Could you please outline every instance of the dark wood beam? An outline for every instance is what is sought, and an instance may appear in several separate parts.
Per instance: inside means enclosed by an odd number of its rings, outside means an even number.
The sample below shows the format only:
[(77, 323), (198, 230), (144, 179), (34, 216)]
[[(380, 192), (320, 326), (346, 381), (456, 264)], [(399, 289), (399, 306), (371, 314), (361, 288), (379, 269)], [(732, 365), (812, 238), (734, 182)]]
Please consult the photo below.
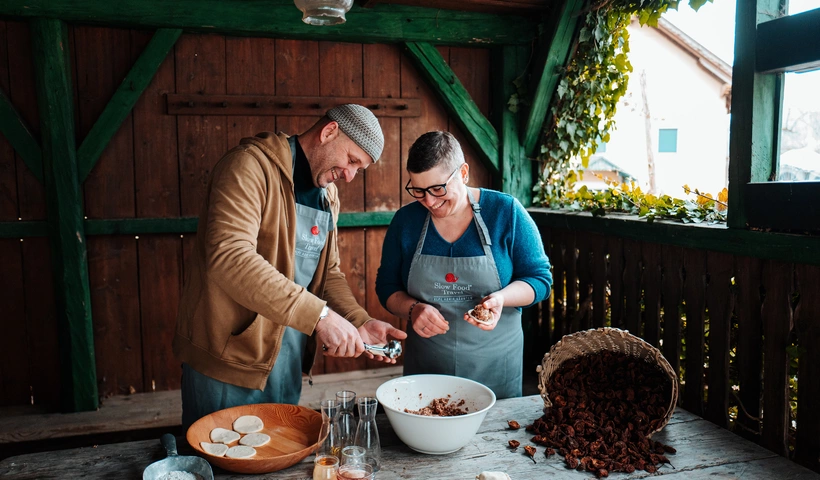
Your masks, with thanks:
[(32, 47), (42, 141), (42, 151), (48, 220), (48, 230), (53, 272), (60, 354), (62, 408), (66, 411), (82, 411), (95, 410), (98, 405), (98, 397), (86, 245), (82, 208), (82, 192), (77, 169), (69, 45), (66, 24), (59, 20), (38, 18), (31, 21)]
[(42, 152), (39, 144), (22, 118), (4, 93), (0, 90), (0, 133), (2, 133), (35, 177), (42, 183), (43, 179)]
[(480, 13), (394, 5), (378, 5), (374, 8), (363, 8), (356, 4), (347, 15), (347, 21), (344, 25), (319, 27), (303, 24), (299, 11), (291, 0), (269, 0), (265, 1), (245, 0), (121, 0), (115, 1), (93, 0), (3, 0), (0, 4), (0, 16), (58, 18), (66, 22), (149, 29), (168, 28), (180, 28), (188, 32), (214, 33), (237, 36), (259, 36), (315, 40), (326, 40), (371, 43), (395, 43), (409, 41), (433, 41), (437, 44), (458, 45), (529, 44), (537, 34), (537, 19), (523, 16)]
[(145, 89), (150, 83), (159, 67), (181, 34), (182, 29), (161, 29), (156, 32), (119, 87), (110, 100), (81, 145), (77, 153), (77, 158), (80, 182), (83, 182), (122, 123), (129, 114)]
[(579, 13), (586, 0), (565, 0), (557, 14), (553, 16), (547, 30), (547, 34), (539, 38), (536, 51), (540, 53), (536, 56), (537, 60), (533, 69), (535, 82), (530, 101), (531, 106), (529, 110), (525, 126), (521, 130), (521, 139), (525, 155), (532, 157), (537, 155), (536, 149), (542, 134), (543, 125), (553, 96), (562, 75), (561, 68), (567, 64), (572, 47), (573, 40), (578, 24), (584, 18)]
[(757, 27), (757, 36), (755, 41), (756, 71), (760, 73), (774, 73), (807, 71), (820, 68), (820, 7), (806, 12), (782, 17), (761, 23)]
[(750, 182), (764, 182), (773, 178), (776, 173), (774, 163), (779, 135), (780, 116), (779, 111), (782, 95), (782, 89), (776, 75), (755, 73), (756, 34), (758, 23), (770, 20), (780, 10), (780, 0), (749, 0), (738, 3), (736, 17), (735, 56), (733, 68), (732, 105), (730, 127), (730, 145), (728, 225), (732, 228), (748, 228), (747, 212), (748, 208), (744, 194), (746, 184)]
[(519, 128), (519, 114), (511, 111), (508, 106), (509, 99), (517, 91), (513, 81), (521, 78), (525, 75), (530, 53), (530, 48), (522, 46), (506, 46), (493, 49), (493, 91), (497, 93), (494, 97), (494, 123), (498, 126), (500, 134), (500, 150), (499, 154), (501, 169), (501, 190), (514, 196), (526, 207), (532, 204), (533, 164), (526, 156), (520, 141)]
[[(114, 219), (90, 219), (83, 222), (86, 235), (125, 235), (176, 234), (193, 233), (197, 232), (198, 217), (178, 217), (176, 218), (136, 218)], [(394, 215), (395, 211), (381, 211), (379, 212), (357, 212), (341, 213), (338, 219), (337, 226), (341, 228), (349, 228), (383, 226), (388, 226)], [(48, 235), (47, 221), (19, 221), (17, 222), (0, 222), (0, 238), (17, 238), (42, 237)]]
[(745, 187), (744, 197), (746, 201), (748, 223), (755, 228), (788, 231), (799, 233), (809, 232), (820, 233), (820, 182), (774, 182), (748, 183)]
[(559, 211), (540, 208), (529, 208), (529, 212), (539, 227), (565, 229), (580, 232), (587, 232), (648, 242), (734, 254), (764, 259), (815, 265), (820, 265), (820, 236), (814, 236), (767, 232), (728, 228), (724, 225), (686, 224), (679, 222), (660, 220), (650, 223), (634, 215), (612, 214), (602, 217), (595, 217), (586, 212)]
[(460, 127), (470, 143), (475, 147), (482, 163), (487, 167), (491, 176), (496, 176), (500, 173), (498, 152), (499, 144), (498, 135), (493, 126), (482, 113), (456, 75), (446, 63), (437, 49), (429, 43), (407, 42), (406, 50), (422, 75), (437, 95), (447, 111)]

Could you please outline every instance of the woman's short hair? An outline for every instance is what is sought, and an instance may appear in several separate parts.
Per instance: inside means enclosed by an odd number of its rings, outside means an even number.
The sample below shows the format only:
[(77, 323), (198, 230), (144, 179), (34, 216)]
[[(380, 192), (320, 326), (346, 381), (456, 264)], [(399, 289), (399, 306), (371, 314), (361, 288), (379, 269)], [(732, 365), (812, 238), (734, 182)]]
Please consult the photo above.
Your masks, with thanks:
[(451, 133), (440, 131), (431, 131), (420, 136), (409, 149), (406, 170), (411, 173), (422, 173), (443, 165), (449, 170), (453, 170), (465, 162), (463, 152), (458, 141)]

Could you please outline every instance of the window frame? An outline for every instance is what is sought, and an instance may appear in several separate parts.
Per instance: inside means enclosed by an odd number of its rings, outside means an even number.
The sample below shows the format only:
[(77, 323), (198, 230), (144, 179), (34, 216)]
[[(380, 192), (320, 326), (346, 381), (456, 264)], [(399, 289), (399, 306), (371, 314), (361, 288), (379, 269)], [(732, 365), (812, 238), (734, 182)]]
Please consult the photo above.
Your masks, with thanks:
[(820, 68), (820, 31), (816, 27), (820, 22), (820, 8), (775, 18), (772, 12), (784, 11), (783, 0), (752, 0), (737, 3), (735, 61), (733, 68), (732, 117), (731, 121), (728, 225), (732, 228), (742, 228), (784, 230), (799, 233), (820, 231), (820, 209), (811, 204), (820, 198), (820, 181), (785, 182), (775, 182), (779, 168), (779, 150), (782, 109), (784, 73), (807, 71)]

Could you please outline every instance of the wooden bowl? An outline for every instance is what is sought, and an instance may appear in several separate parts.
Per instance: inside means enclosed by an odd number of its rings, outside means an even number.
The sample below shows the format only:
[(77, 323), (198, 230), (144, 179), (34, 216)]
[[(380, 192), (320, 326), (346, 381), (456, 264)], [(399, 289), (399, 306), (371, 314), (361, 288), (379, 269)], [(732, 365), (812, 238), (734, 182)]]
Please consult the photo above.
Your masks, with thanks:
[[(256, 404), (234, 407), (218, 411), (199, 419), (188, 429), (186, 437), (189, 444), (213, 465), (231, 472), (253, 474), (274, 472), (291, 466), (301, 461), (315, 451), (322, 424), (322, 417), (320, 413), (302, 406), (283, 404)], [(257, 454), (251, 458), (239, 459), (209, 455), (202, 448), (199, 442), (210, 442), (210, 432), (215, 428), (220, 427), (231, 430), (234, 420), (244, 415), (254, 415), (262, 419), (264, 427), (261, 432), (269, 435), (272, 439), (266, 445), (256, 448)], [(238, 440), (229, 446), (239, 445)]]

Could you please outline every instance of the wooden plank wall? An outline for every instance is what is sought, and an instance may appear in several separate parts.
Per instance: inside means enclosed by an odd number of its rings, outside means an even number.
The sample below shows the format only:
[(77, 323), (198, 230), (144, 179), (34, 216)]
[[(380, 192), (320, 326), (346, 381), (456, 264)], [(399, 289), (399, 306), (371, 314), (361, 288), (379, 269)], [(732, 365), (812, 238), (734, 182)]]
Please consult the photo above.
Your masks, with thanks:
[[(585, 328), (588, 308), (592, 309), (593, 324), (625, 328), (659, 348), (682, 379), (679, 405), (723, 427), (728, 427), (781, 455), (790, 456), (815, 471), (820, 471), (820, 415), (814, 405), (820, 389), (819, 369), (820, 340), (820, 266), (799, 265), (624, 239), (586, 232), (543, 228), (541, 233), (552, 262), (555, 282), (552, 297), (541, 306), (539, 356), (564, 335)], [(798, 391), (797, 416), (791, 416), (789, 391)], [(736, 418), (730, 423), (729, 408), (737, 409)]]
[[(340, 186), (343, 212), (393, 211), (412, 200), (402, 189), (407, 179), (403, 167), (409, 145), (422, 133), (435, 129), (452, 131), (460, 140), (465, 139), (399, 46), (196, 35), (182, 36), (84, 183), (84, 208), (87, 219), (199, 216), (211, 168), (224, 152), (244, 137), (266, 130), (299, 133), (311, 126), (319, 117), (273, 116), (172, 116), (165, 113), (164, 93), (295, 95), (351, 97), (421, 98), (422, 116), (411, 118), (380, 118), (387, 141), (381, 161), (349, 184)], [(101, 396), (179, 388), (181, 369), (170, 350), (185, 264), (193, 245), (193, 234), (88, 236), (88, 256), (99, 392)], [(0, 406), (33, 404), (56, 407), (59, 394), (56, 327), (47, 238), (0, 239), (0, 299), (4, 306), (4, 334), (0, 339)], [(70, 33), (79, 146), (149, 40), (153, 32), (72, 25)], [(0, 21), (0, 86), (37, 136), (38, 130), (37, 105), (33, 87), (29, 31), (26, 23)], [(341, 265), (358, 300), (375, 317), (401, 324), (381, 307), (373, 289), (386, 227), (343, 229), (340, 233)], [(0, 135), (0, 221), (46, 220), (43, 188)], [(441, 52), (486, 116), (490, 109), (489, 49), (440, 47)], [(367, 360), (325, 359), (320, 356), (313, 373), (330, 373), (383, 366)], [(471, 171), (470, 185), (490, 187), (493, 182), (467, 142), (462, 142)]]

